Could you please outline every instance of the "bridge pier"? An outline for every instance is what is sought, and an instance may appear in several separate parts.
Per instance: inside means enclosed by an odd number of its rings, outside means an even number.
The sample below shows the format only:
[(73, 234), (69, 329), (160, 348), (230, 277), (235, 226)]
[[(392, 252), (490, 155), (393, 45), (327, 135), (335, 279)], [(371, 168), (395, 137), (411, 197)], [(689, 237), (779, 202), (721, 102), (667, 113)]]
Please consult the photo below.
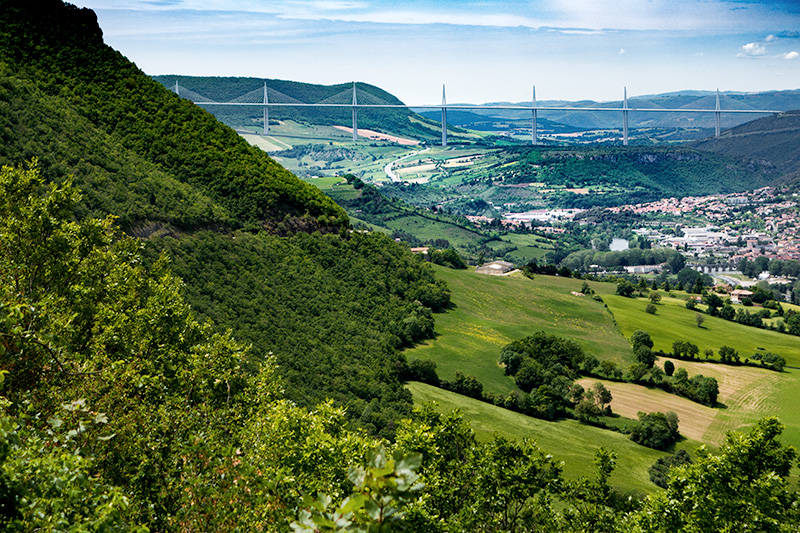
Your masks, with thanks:
[(535, 90), (535, 85), (533, 86), (532, 103), (532, 145), (535, 146), (538, 144), (537, 119), (536, 97)]
[(352, 115), (352, 138), (354, 143), (357, 142), (358, 135), (357, 112), (356, 82), (353, 82), (353, 92)]
[(443, 83), (442, 98), (442, 109), (441, 107), (442, 117), (441, 123), (442, 125), (442, 140), (441, 144), (443, 148), (447, 146), (447, 132), (446, 105), (445, 86)]
[(720, 126), (721, 118), (720, 107), (719, 90), (717, 87), (716, 97), (715, 120), (715, 138), (720, 138)]
[(623, 112), (623, 146), (628, 146), (628, 108), (627, 89), (628, 88), (624, 87)]
[(264, 82), (264, 136), (269, 135), (269, 96), (267, 96), (267, 82)]

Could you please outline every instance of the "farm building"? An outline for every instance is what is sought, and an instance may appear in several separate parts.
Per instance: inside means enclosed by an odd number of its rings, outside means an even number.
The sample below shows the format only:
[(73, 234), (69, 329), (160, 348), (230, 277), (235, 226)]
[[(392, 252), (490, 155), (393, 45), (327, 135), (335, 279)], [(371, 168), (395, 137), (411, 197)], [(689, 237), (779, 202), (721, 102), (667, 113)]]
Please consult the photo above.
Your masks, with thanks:
[(737, 289), (730, 292), (731, 298), (731, 303), (741, 303), (741, 298), (749, 298), (753, 296), (753, 292), (746, 290), (741, 289)]
[(513, 263), (508, 262), (504, 261), (494, 261), (481, 265), (476, 268), (476, 272), (484, 274), (495, 275), (501, 275), (510, 272), (514, 267)]

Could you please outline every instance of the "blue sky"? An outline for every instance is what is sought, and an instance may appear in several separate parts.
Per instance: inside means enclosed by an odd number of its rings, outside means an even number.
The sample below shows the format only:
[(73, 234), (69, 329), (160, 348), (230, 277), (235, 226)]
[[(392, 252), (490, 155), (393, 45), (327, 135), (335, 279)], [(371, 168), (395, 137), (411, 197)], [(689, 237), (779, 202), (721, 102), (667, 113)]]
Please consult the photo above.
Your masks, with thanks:
[(692, 89), (750, 91), (800, 89), (800, 2), (731, 0), (403, 0), (73, 0), (76, 4), (96, 11), (107, 42), (149, 74), (167, 74), (264, 77), (328, 84), (361, 81), (378, 85), (410, 104), (439, 104), (442, 84), (447, 84), (447, 102), (530, 101), (533, 84), (539, 100), (564, 99), (619, 100), (626, 85), (630, 96)]

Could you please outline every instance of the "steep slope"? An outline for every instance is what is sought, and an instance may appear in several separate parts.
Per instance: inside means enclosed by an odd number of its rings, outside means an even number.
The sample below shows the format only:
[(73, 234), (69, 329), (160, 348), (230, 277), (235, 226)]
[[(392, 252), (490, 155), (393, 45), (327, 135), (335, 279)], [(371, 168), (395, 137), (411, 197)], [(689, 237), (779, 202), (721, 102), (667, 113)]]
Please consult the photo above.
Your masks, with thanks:
[[(303, 183), (259, 150), (252, 148), (232, 131), (218, 123), (211, 115), (174, 95), (144, 74), (120, 54), (104, 44), (94, 13), (54, 0), (33, 3), (17, 0), (3, 0), (0, 4), (0, 61), (4, 63), (3, 77), (33, 82), (31, 91), (17, 91), (19, 98), (11, 101), (11, 113), (21, 117), (5, 123), (3, 140), (9, 147), (3, 155), (6, 161), (19, 161), (19, 143), (25, 143), (27, 152), (49, 153), (47, 143), (54, 142), (47, 131), (36, 137), (25, 134), (31, 119), (17, 109), (21, 106), (38, 107), (38, 101), (47, 96), (51, 105), (81, 116), (90, 124), (97, 139), (108, 136), (107, 141), (132, 158), (139, 158), (152, 164), (175, 179), (193, 186), (226, 209), (236, 225), (263, 225), (271, 229), (286, 218), (292, 227), (337, 227), (348, 222), (345, 213), (315, 188)], [(70, 143), (77, 142), (83, 125), (77, 124), (72, 128), (55, 127), (57, 140), (67, 144), (61, 155), (74, 152)], [(47, 174), (54, 162), (65, 163), (59, 170), (79, 171), (78, 162), (42, 160)], [(153, 168), (143, 168), (138, 174), (140, 180)], [(146, 219), (148, 214), (142, 213), (131, 217)], [(91, 179), (82, 185), (92, 187)]]
[(315, 186), (304, 183), (201, 108), (169, 92), (104, 43), (93, 12), (53, 0), (32, 3), (16, 0), (0, 1), (0, 164), (23, 165), (36, 156), (40, 173), (52, 182), (67, 181), (71, 173), (83, 197), (72, 213), (77, 220), (115, 215), (123, 231), (146, 240), (146, 263), (157, 265), (162, 254), (173, 258), (173, 268), (183, 277), (185, 297), (198, 316), (215, 320), (214, 328), (253, 344), (245, 365), (250, 373), (277, 362), (290, 400), (309, 407), (328, 398), (347, 408), (348, 418), (370, 432), (392, 436), (395, 421), (410, 414), (411, 397), (403, 388), (404, 358), (397, 349), (433, 335), (432, 311), (447, 306), (450, 294), (423, 260), (386, 236), (350, 233), (346, 213)]
[(505, 149), (515, 163), (504, 168), (506, 183), (544, 182), (549, 185), (566, 185), (570, 187), (604, 187), (609, 192), (599, 195), (574, 195), (564, 198), (563, 204), (570, 207), (606, 206), (645, 202), (672, 196), (690, 196), (738, 192), (767, 185), (780, 176), (770, 163), (762, 161), (744, 161), (721, 154), (685, 147), (632, 147), (536, 148), (530, 147)]
[(779, 174), (786, 175), (800, 170), (800, 111), (790, 111), (755, 120), (723, 132), (719, 139), (710, 139), (694, 144), (697, 148), (748, 161), (760, 162), (764, 161), (774, 166)]

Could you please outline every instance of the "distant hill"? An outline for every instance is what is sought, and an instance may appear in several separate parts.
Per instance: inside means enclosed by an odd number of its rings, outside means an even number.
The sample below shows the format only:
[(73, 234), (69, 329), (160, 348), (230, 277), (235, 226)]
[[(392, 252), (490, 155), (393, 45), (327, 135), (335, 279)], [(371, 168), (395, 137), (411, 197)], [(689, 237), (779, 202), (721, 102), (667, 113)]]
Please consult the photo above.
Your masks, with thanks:
[[(715, 126), (715, 117), (713, 113), (699, 114), (695, 113), (637, 112), (636, 108), (659, 109), (704, 109), (714, 111), (716, 103), (716, 92), (687, 90), (661, 94), (629, 97), (629, 128), (673, 128), (677, 127), (706, 129), (712, 131)], [(619, 112), (603, 111), (539, 111), (539, 118), (582, 129), (622, 128), (621, 100), (605, 102), (591, 101), (541, 100), (537, 105), (558, 107), (567, 106), (578, 108), (597, 107), (619, 110)], [(720, 109), (743, 110), (762, 109), (784, 111), (800, 108), (800, 90), (787, 90), (754, 93), (720, 92)], [(480, 105), (470, 112), (483, 116), (491, 116), (515, 120), (529, 119), (529, 111), (497, 110), (491, 109), (481, 110)], [(759, 115), (741, 114), (721, 114), (721, 124), (723, 128), (730, 128), (752, 120)], [(509, 104), (527, 106), (531, 105), (529, 101)], [(508, 101), (484, 105), (503, 104), (509, 105)]]
[(723, 132), (719, 139), (710, 139), (693, 144), (699, 149), (718, 153), (733, 158), (762, 163), (767, 162), (775, 167), (778, 174), (786, 176), (800, 172), (800, 111), (790, 111), (755, 120)]
[[(508, 124), (509, 120), (492, 116), (475, 113), (471, 111), (457, 110), (448, 110), (447, 115), (447, 121), (448, 125), (455, 125), (474, 130), (491, 131), (497, 129), (509, 129), (504, 125)], [(537, 120), (537, 129), (542, 133), (570, 133), (580, 131), (584, 129), (541, 118)], [(441, 122), (441, 111), (435, 110), (426, 110), (419, 113), (419, 114), (431, 120)], [(531, 121), (530, 112), (525, 119), (517, 119), (510, 121), (511, 123), (524, 128), (530, 128)], [(504, 123), (502, 128), (497, 127), (498, 122)]]
[[(263, 102), (263, 90), (266, 82), (269, 101), (273, 103), (303, 103), (307, 104), (324, 103), (347, 104), (352, 103), (352, 83), (323, 85), (284, 80), (243, 77), (200, 77), (173, 75), (159, 75), (152, 78), (172, 90), (178, 82), (182, 97), (202, 102), (203, 97), (216, 102), (244, 101), (251, 102)], [(425, 120), (406, 108), (358, 109), (358, 127), (367, 129), (422, 139), (436, 140), (432, 130), (419, 124), (419, 120)], [(350, 125), (352, 120), (351, 107), (334, 107), (318, 108), (283, 106), (270, 106), (269, 120), (291, 120), (319, 125)], [(253, 124), (263, 127), (263, 106), (222, 106), (204, 105), (205, 109), (212, 113), (222, 122), (232, 127), (238, 127)], [(378, 104), (403, 105), (401, 101), (393, 95), (373, 85), (357, 81), (357, 101), (362, 104)]]

